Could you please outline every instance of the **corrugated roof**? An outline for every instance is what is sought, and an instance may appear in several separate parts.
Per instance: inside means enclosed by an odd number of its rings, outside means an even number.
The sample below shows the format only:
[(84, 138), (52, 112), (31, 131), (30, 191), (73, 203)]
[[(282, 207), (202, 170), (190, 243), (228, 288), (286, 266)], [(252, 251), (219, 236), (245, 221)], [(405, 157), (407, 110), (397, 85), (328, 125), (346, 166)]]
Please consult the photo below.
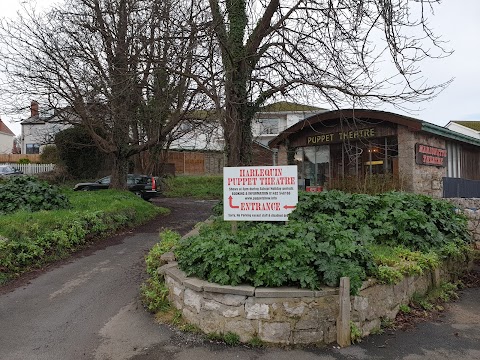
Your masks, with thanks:
[(6, 124), (5, 125), (1, 119), (0, 120), (0, 133), (3, 133), (8, 135), (15, 136), (15, 134), (8, 128)]
[(325, 109), (312, 106), (295, 103), (284, 101), (280, 101), (282, 102), (278, 102), (270, 104), (265, 106), (260, 109), (261, 112), (273, 112), (294, 111), (300, 112), (303, 111), (310, 111), (325, 110)]
[(452, 121), (452, 122), (466, 127), (472, 129), (476, 131), (480, 131), (480, 121)]

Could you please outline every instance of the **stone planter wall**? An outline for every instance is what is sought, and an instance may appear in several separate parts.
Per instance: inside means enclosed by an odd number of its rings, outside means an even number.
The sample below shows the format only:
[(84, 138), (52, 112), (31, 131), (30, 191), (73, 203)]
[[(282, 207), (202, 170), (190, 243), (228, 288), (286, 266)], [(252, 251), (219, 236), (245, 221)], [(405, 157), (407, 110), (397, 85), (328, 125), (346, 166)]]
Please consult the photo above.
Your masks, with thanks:
[[(339, 288), (326, 288), (316, 291), (293, 288), (267, 288), (247, 286), (224, 286), (185, 276), (185, 273), (178, 268), (176, 263), (172, 261), (158, 270), (164, 275), (172, 304), (181, 311), (187, 321), (198, 326), (205, 333), (222, 333), (233, 332), (239, 335), (242, 342), (247, 342), (255, 336), (265, 342), (280, 344), (327, 344), (337, 342), (337, 319), (339, 312)], [(379, 328), (382, 318), (395, 318), (401, 304), (406, 304), (414, 293), (424, 294), (432, 285), (441, 281), (448, 281), (467, 268), (467, 264), (451, 264), (433, 272), (421, 276), (409, 277), (395, 285), (381, 285), (372, 280), (365, 282), (358, 296), (351, 296), (351, 319), (362, 332), (364, 337), (374, 329)], [(457, 273), (452, 272), (454, 268)]]

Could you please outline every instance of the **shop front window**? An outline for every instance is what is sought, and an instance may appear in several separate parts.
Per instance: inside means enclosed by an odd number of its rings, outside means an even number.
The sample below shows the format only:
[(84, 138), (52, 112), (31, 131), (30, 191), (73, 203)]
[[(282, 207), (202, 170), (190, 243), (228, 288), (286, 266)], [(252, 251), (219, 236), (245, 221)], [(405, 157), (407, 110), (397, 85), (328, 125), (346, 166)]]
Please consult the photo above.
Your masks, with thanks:
[(309, 187), (318, 187), (322, 188), (331, 186), (332, 184), (347, 178), (361, 179), (371, 176), (389, 174), (398, 175), (398, 145), (396, 137), (388, 137), (373, 139), (366, 141), (344, 142), (321, 146), (299, 147), (295, 150), (294, 163), (298, 166), (299, 188), (305, 190)]
[(321, 146), (298, 148), (295, 155), (295, 162), (298, 166), (299, 178), (299, 187), (305, 189), (308, 187), (319, 186), (324, 186), (330, 176), (330, 146), (328, 145)]

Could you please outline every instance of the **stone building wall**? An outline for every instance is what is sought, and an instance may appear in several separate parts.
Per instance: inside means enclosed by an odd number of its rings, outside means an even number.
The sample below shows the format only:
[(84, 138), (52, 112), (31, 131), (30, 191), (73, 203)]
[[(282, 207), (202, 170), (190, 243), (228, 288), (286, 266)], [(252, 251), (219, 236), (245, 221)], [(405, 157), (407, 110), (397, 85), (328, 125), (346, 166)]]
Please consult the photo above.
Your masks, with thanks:
[(397, 136), (398, 144), (398, 165), (399, 179), (403, 190), (410, 192), (414, 192), (414, 180), (415, 158), (415, 138), (412, 132), (405, 127), (398, 124)]
[(398, 125), (398, 145), (399, 177), (405, 191), (428, 195), (433, 197), (440, 198), (443, 196), (443, 187), (442, 178), (446, 176), (447, 167), (440, 167), (416, 164), (415, 159), (415, 144), (418, 143), (439, 148), (446, 148), (445, 140), (439, 138), (431, 135), (427, 135), (419, 132), (412, 132), (403, 126)]

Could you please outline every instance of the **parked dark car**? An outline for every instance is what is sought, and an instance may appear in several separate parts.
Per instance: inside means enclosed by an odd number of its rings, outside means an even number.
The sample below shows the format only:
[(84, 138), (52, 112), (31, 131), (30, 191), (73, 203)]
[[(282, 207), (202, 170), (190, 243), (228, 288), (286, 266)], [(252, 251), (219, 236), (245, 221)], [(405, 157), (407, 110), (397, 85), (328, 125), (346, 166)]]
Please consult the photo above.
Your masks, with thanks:
[[(128, 174), (127, 177), (127, 182), (128, 190), (134, 193), (138, 196), (145, 200), (148, 200), (159, 195), (157, 188), (156, 180), (154, 177), (146, 175)], [(110, 184), (110, 176), (107, 176), (98, 180), (94, 182), (88, 183), (79, 183), (74, 186), (74, 191), (95, 191), (97, 190), (108, 189)]]
[(20, 175), (24, 173), (10, 165), (0, 165), (0, 177), (14, 175)]

